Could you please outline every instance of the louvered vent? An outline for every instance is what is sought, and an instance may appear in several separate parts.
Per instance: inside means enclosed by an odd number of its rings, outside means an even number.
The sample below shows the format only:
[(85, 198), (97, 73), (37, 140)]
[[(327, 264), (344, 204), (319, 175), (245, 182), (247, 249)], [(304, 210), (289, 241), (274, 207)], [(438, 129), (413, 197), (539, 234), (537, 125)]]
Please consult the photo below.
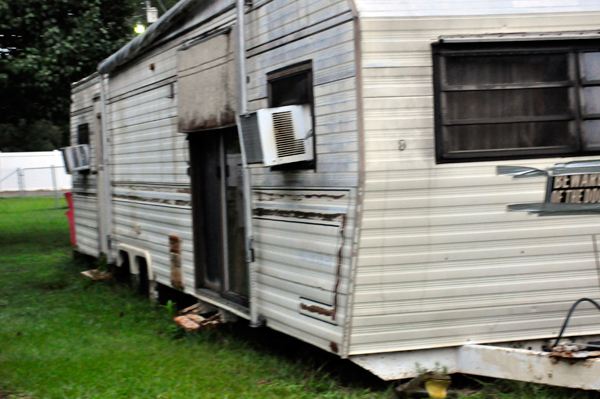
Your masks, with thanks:
[(293, 119), (291, 111), (272, 113), (272, 118), (275, 140), (276, 149), (278, 158), (305, 154), (305, 147), (302, 140), (295, 139), (296, 135), (294, 129)]
[(243, 142), (246, 153), (246, 161), (247, 165), (264, 166), (272, 166), (314, 160), (314, 139), (311, 108), (308, 104), (261, 109), (250, 114), (241, 116)]

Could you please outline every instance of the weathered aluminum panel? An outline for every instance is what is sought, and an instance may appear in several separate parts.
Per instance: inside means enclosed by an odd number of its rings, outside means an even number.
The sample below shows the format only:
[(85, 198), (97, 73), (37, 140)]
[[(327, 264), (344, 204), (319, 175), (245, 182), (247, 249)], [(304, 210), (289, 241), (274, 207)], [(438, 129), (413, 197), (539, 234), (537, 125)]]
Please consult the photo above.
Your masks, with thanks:
[(109, 99), (111, 116), (109, 127), (111, 133), (112, 177), (115, 182), (156, 184), (157, 183), (190, 185), (187, 173), (188, 148), (185, 136), (177, 132), (177, 105), (179, 101), (179, 86), (176, 80), (177, 72), (177, 49), (187, 42), (204, 33), (231, 23), (234, 13), (230, 12), (215, 17), (206, 24), (158, 47), (141, 56), (111, 76), (111, 89)]
[(198, 43), (192, 43), (178, 51), (178, 70), (179, 92), (177, 115), (179, 132), (192, 132), (209, 129), (221, 128), (236, 125), (235, 115), (236, 102), (235, 67), (233, 60), (233, 39), (231, 30), (226, 30), (213, 37), (203, 39)]
[[(352, 21), (336, 26), (308, 38), (292, 42), (286, 45), (248, 59), (248, 72), (250, 76), (249, 90), (250, 110), (266, 107), (267, 90), (266, 73), (308, 59), (312, 59), (313, 65), (315, 109), (316, 171), (297, 171), (293, 173), (272, 172), (267, 168), (253, 169), (252, 180), (255, 186), (328, 187), (336, 186), (347, 187), (356, 187), (358, 183), (358, 134), (354, 47), (354, 33)], [(248, 19), (253, 22), (251, 13)]]
[[(183, 45), (210, 31), (231, 25), (234, 13), (230, 12), (220, 13), (231, 1), (212, 1), (202, 5), (193, 13), (187, 16), (184, 24), (171, 32), (174, 36), (123, 66), (111, 75), (111, 89), (109, 97), (111, 145), (114, 218), (115, 225), (113, 237), (114, 243), (123, 243), (147, 250), (152, 254), (155, 281), (171, 287), (174, 268), (176, 273), (175, 285), (193, 293), (195, 285), (191, 213), (190, 179), (187, 173), (189, 156), (187, 138), (177, 130), (177, 104), (181, 101), (180, 84), (177, 80), (177, 50)], [(177, 236), (180, 240), (180, 253), (174, 258), (169, 246), (169, 236)], [(215, 17), (201, 26), (195, 26), (208, 17)], [(194, 28), (181, 35), (174, 35), (190, 28)]]
[[(203, 16), (204, 18), (214, 16), (214, 18), (201, 25), (182, 34), (177, 35), (171, 40), (162, 42), (156, 47), (150, 46), (147, 51), (140, 55), (133, 61), (116, 70), (110, 75), (111, 87), (110, 98), (114, 98), (171, 78), (176, 77), (177, 73), (177, 50), (185, 43), (216, 29), (229, 26), (234, 22), (235, 14), (229, 10), (223, 13), (219, 12)], [(223, 5), (231, 2), (230, 0), (218, 0), (213, 3)], [(202, 19), (198, 15), (197, 25)], [(226, 6), (222, 11), (227, 10)]]
[(123, 243), (148, 250), (152, 255), (154, 274), (156, 280), (171, 287), (173, 263), (173, 249), (170, 245), (170, 236), (178, 236), (177, 271), (180, 275), (178, 280), (183, 286), (194, 287), (194, 276), (191, 219), (191, 210), (189, 206), (182, 206), (168, 203), (168, 192), (174, 198), (178, 198), (182, 195), (172, 191), (178, 190), (170, 187), (152, 187), (152, 189), (130, 191), (126, 199), (116, 188), (113, 201), (114, 211), (114, 246)]
[(447, 0), (421, 1), (401, 0), (354, 0), (361, 17), (416, 17), (439, 16), (467, 16), (486, 15), (527, 14), (581, 12), (591, 12), (600, 11), (600, 0), (578, 0), (572, 1), (550, 0), (539, 1), (535, 0), (465, 0), (458, 2)]
[[(538, 16), (526, 13), (519, 16), (420, 18), (365, 18), (361, 20), (365, 139), (365, 193), (351, 323), (350, 354), (377, 353), (461, 345), (466, 342), (477, 343), (526, 340), (556, 336), (570, 305), (581, 297), (599, 297), (599, 290), (592, 235), (600, 233), (600, 218), (587, 216), (540, 217), (505, 210), (508, 204), (544, 201), (546, 178), (517, 180), (496, 174), (497, 165), (525, 165), (543, 169), (572, 159), (553, 159), (435, 164), (432, 65), (430, 44), (441, 36), (487, 33), (572, 31), (594, 29), (600, 12)], [(592, 311), (574, 315), (568, 334), (597, 334), (600, 316)], [(411, 7), (425, 9), (441, 3), (410, 2)], [(387, 2), (389, 6), (405, 6), (409, 12), (408, 2)], [(467, 3), (452, 5), (461, 12)], [(384, 2), (369, 2), (373, 6)]]
[(347, 0), (303, 0), (286, 2), (274, 1), (259, 7), (248, 16), (249, 24), (247, 39), (247, 47), (250, 52), (254, 48), (290, 35), (296, 35), (313, 25), (317, 25), (349, 11), (349, 5)]
[[(352, 238), (354, 233), (358, 176), (358, 119), (356, 85), (355, 30), (348, 2), (339, 0), (306, 0), (294, 1), (274, 0), (257, 6), (247, 16), (247, 33), (248, 111), (267, 107), (267, 73), (303, 61), (312, 60), (313, 78), (316, 170), (277, 171), (266, 168), (252, 168), (254, 222), (258, 297), (253, 304), (269, 326), (337, 354), (344, 354), (344, 332), (347, 321), (346, 310), (350, 280)], [(336, 196), (346, 192), (344, 197), (334, 198), (327, 195)], [(344, 223), (342, 244), (340, 234)]]
[(97, 257), (99, 254), (98, 217), (97, 212), (97, 197), (88, 195), (84, 196), (76, 194), (72, 196), (74, 209), (77, 250), (85, 254)]
[(438, 370), (443, 369), (450, 373), (461, 373), (545, 384), (565, 387), (592, 390), (600, 390), (600, 359), (596, 358), (582, 359), (555, 359), (552, 353), (526, 349), (486, 345), (468, 344), (458, 347), (380, 354), (353, 356), (349, 359), (385, 380), (394, 380), (415, 377), (422, 373), (422, 369), (431, 370)]
[[(98, 213), (97, 194), (97, 179), (95, 173), (75, 173), (73, 177), (73, 201), (75, 220), (75, 230), (77, 246), (77, 250), (85, 254), (99, 257)], [(96, 121), (94, 106), (95, 100), (99, 95), (100, 88), (98, 75), (95, 74), (72, 85), (70, 129), (70, 145), (78, 145), (78, 126), (82, 124), (88, 124), (89, 128), (90, 160), (92, 171), (96, 169), (97, 161), (97, 155), (95, 135)]]
[(290, 330), (296, 330), (295, 336), (313, 343), (325, 339), (324, 349), (336, 352), (341, 348), (351, 263), (351, 241), (348, 237), (353, 227), (348, 221), (352, 198), (350, 190), (281, 189), (255, 188), (253, 192), (253, 217), (257, 278), (259, 299), (256, 303), (258, 313), (266, 317), (268, 326), (273, 322), (286, 324)]

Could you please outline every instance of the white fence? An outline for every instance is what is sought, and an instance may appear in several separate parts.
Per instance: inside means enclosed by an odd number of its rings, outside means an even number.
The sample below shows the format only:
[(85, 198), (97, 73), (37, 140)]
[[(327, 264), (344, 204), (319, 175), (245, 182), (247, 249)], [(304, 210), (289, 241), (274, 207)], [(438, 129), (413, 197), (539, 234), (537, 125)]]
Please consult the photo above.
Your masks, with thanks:
[(64, 166), (64, 161), (60, 151), (56, 150), (45, 152), (36, 152), (0, 153), (0, 193), (5, 192), (20, 192), (23, 196), (26, 192), (37, 191), (60, 191), (71, 190), (72, 186), (72, 180), (70, 175), (66, 174)]

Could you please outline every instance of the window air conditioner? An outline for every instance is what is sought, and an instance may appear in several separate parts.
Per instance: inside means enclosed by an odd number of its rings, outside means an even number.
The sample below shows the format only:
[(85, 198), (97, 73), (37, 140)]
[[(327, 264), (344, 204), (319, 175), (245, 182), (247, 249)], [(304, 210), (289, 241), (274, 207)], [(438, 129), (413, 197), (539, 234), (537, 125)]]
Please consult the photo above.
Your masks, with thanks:
[(275, 108), (263, 109), (241, 117), (242, 132), (248, 165), (261, 163), (265, 166), (271, 166), (302, 161), (309, 161), (314, 160), (312, 115), (310, 105), (295, 105)]
[(83, 144), (84, 145), (79, 145), (67, 147), (61, 149), (63, 156), (66, 172), (71, 175), (74, 172), (90, 169), (90, 152), (89, 145)]

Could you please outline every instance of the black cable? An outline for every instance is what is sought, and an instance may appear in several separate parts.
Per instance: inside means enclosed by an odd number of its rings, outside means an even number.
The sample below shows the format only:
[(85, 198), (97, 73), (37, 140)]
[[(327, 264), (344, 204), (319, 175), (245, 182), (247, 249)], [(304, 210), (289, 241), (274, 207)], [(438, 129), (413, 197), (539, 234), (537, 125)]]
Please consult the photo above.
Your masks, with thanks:
[(561, 330), (552, 348), (556, 347), (561, 339), (564, 332), (568, 324), (570, 318), (572, 314), (578, 305), (583, 302), (589, 302), (596, 306), (600, 311), (600, 306), (598, 303), (591, 299), (587, 298), (582, 298), (577, 301), (574, 304), (571, 308), (564, 322)]

